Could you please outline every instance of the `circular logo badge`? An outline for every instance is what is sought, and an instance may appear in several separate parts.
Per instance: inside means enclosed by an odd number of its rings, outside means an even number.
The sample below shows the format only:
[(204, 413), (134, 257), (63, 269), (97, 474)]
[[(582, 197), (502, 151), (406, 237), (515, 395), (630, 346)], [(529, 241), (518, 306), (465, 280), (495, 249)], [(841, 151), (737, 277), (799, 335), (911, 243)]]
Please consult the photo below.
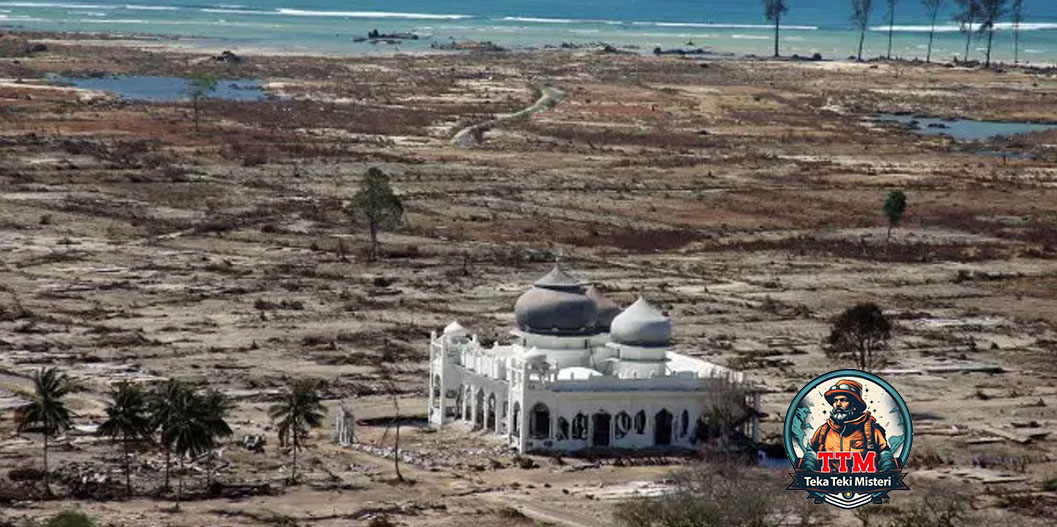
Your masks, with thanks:
[(824, 503), (851, 510), (870, 503), (880, 503), (889, 498), (888, 493), (894, 490), (909, 490), (903, 481), (904, 471), (912, 443), (912, 422), (910, 413), (903, 399), (890, 384), (879, 377), (863, 371), (850, 369), (830, 372), (811, 380), (794, 397), (786, 414), (783, 434), (786, 452), (794, 471), (791, 475), (794, 481), (786, 490), (806, 491), (817, 503)]

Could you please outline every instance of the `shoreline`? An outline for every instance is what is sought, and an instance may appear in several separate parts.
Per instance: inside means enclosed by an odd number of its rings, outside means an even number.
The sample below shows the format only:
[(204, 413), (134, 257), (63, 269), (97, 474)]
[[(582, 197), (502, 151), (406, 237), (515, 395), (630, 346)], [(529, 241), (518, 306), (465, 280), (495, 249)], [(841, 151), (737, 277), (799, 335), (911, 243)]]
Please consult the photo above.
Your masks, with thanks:
[[(329, 58), (333, 59), (438, 56), (483, 53), (509, 54), (514, 55), (558, 51), (605, 51), (615, 54), (626, 54), (644, 56), (671, 55), (712, 60), (750, 60), (863, 64), (889, 63), (922, 65), (931, 64), (944, 67), (981, 67), (984, 61), (974, 59), (967, 62), (952, 60), (934, 60), (927, 62), (918, 58), (911, 59), (895, 57), (889, 59), (882, 56), (866, 57), (861, 61), (845, 56), (825, 56), (817, 52), (819, 59), (807, 54), (789, 53), (776, 58), (768, 55), (727, 51), (697, 44), (683, 47), (647, 48), (636, 44), (599, 41), (580, 43), (559, 40), (539, 46), (502, 47), (498, 50), (441, 49), (435, 48), (405, 50), (395, 46), (371, 52), (350, 51), (328, 51), (320, 49), (290, 50), (285, 47), (245, 44), (220, 38), (197, 35), (171, 35), (147, 33), (52, 31), (12, 27), (5, 28), (8, 34), (43, 43), (134, 48), (146, 51), (203, 54), (218, 54), (227, 51), (243, 56)], [(992, 61), (992, 69), (1014, 69), (1027, 71), (1050, 72), (1057, 69), (1057, 63), (1020, 61), (1019, 65), (996, 59)], [(483, 44), (492, 42), (466, 40), (461, 42)], [(658, 48), (664, 53), (655, 53)]]

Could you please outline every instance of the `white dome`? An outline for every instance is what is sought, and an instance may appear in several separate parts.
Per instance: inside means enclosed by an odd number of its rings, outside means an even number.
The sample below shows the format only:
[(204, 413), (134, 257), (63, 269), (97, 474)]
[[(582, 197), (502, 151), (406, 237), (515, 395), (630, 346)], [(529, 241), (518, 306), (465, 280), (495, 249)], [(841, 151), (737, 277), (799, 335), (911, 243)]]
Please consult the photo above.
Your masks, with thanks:
[(589, 378), (602, 376), (603, 374), (593, 369), (582, 367), (568, 367), (560, 369), (557, 375), (558, 380), (584, 380)]
[(614, 318), (611, 323), (610, 332), (613, 341), (622, 344), (646, 347), (656, 347), (669, 345), (671, 340), (671, 320), (640, 296), (638, 300)]
[(458, 321), (453, 321), (445, 327), (442, 333), (447, 336), (466, 336), (468, 332)]

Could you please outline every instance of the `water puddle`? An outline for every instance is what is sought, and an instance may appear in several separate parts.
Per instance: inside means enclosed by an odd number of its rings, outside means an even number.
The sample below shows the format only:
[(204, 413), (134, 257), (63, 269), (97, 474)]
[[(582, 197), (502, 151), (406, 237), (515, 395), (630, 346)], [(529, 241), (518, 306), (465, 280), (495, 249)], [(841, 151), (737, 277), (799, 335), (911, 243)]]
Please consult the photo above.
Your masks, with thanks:
[(911, 115), (878, 114), (873, 117), (879, 121), (894, 122), (911, 126), (914, 132), (923, 135), (945, 135), (957, 140), (978, 141), (1023, 134), (1057, 129), (1057, 124), (1048, 124), (1021, 122), (979, 121), (964, 119), (945, 119), (915, 116)]
[[(73, 77), (49, 74), (48, 80), (57, 84), (92, 90), (111, 92), (123, 99), (157, 102), (183, 101), (189, 99), (187, 79), (179, 77), (138, 75), (105, 76), (95, 77)], [(260, 81), (251, 79), (219, 79), (215, 90), (208, 94), (209, 98), (243, 101), (253, 101), (266, 100), (273, 97), (264, 91)]]

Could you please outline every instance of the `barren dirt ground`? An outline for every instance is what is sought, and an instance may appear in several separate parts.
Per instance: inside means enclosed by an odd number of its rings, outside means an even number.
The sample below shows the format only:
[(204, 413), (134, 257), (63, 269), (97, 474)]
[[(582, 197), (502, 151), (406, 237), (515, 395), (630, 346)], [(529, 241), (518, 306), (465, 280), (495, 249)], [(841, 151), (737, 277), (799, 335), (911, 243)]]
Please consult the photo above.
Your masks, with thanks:
[[(839, 366), (820, 353), (829, 318), (858, 301), (877, 301), (894, 320), (893, 363), (883, 374), (906, 398), (916, 420), (909, 484), (920, 478), (967, 481), (981, 493), (978, 505), (1002, 523), (1047, 524), (1057, 517), (1057, 494), (1042, 487), (1057, 475), (1057, 131), (975, 144), (919, 135), (870, 120), (875, 112), (909, 112), (945, 117), (1057, 121), (1057, 79), (1052, 72), (986, 72), (932, 65), (708, 60), (630, 56), (585, 51), (530, 54), (372, 58), (248, 57), (237, 64), (192, 54), (84, 44), (56, 37), (44, 52), (0, 60), (0, 473), (39, 464), (39, 437), (15, 434), (11, 413), (35, 368), (59, 365), (78, 382), (71, 401), (78, 426), (100, 422), (109, 384), (120, 379), (174, 378), (222, 389), (236, 400), (235, 439), (223, 450), (217, 480), (228, 485), (270, 485), (278, 495), (206, 498), (204, 464), (188, 470), (189, 500), (175, 510), (169, 497), (158, 496), (164, 456), (146, 447), (135, 455), (133, 484), (143, 497), (127, 501), (15, 501), (0, 508), (0, 521), (42, 516), (75, 504), (112, 525), (362, 525), (379, 514), (408, 525), (500, 525), (565, 522), (574, 525), (607, 525), (614, 502), (662, 480), (685, 459), (587, 460), (530, 457), (539, 467), (527, 469), (494, 439), (469, 430), (424, 428), (428, 333), (456, 319), (488, 341), (505, 338), (516, 296), (560, 257), (568, 269), (625, 305), (643, 292), (674, 319), (678, 351), (744, 370), (764, 392), (764, 440), (777, 444), (785, 408), (804, 381)], [(50, 86), (43, 74), (131, 73), (180, 75), (203, 69), (227, 78), (258, 78), (280, 99), (260, 102), (207, 101), (197, 134), (187, 104), (120, 101), (107, 94)], [(333, 445), (330, 418), (303, 457), (304, 485), (284, 489), (289, 459), (279, 450), (265, 411), (289, 377), (323, 379), (330, 408), (345, 402), (362, 420), (360, 450)], [(369, 165), (388, 172), (407, 209), (403, 226), (382, 236), (385, 259), (371, 264), (364, 259), (365, 229), (346, 206)], [(53, 448), (54, 489), (63, 495), (70, 481), (107, 473), (120, 482), (119, 450), (105, 441), (72, 431)], [(378, 376), (383, 363), (398, 367), (405, 473), (415, 484), (395, 484), (384, 423), (395, 413)], [(530, 107), (548, 85), (565, 94), (560, 103), (525, 120), (504, 122), (468, 146), (452, 145), (455, 131)], [(889, 188), (905, 189), (909, 207), (887, 250), (881, 205)], [(246, 434), (265, 434), (266, 453), (252, 454), (237, 443)]]

